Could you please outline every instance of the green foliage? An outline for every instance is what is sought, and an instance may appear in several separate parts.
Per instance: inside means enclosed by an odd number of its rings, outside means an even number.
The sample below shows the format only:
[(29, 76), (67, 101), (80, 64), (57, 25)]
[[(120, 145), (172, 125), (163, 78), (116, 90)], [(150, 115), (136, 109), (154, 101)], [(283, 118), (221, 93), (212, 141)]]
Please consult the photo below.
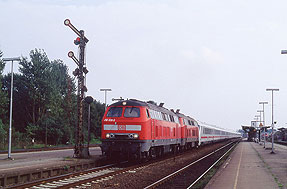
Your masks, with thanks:
[[(100, 137), (101, 135), (101, 124), (102, 118), (104, 114), (105, 110), (105, 105), (99, 102), (95, 101), (92, 103), (91, 104), (91, 116), (90, 114), (91, 120), (91, 124), (90, 129), (92, 134), (93, 134), (91, 138), (96, 137)], [(88, 139), (88, 130), (87, 132), (88, 124), (88, 104), (86, 103), (84, 103), (84, 120), (85, 120), (84, 124), (84, 128), (86, 128), (85, 133), (85, 139)]]
[[(75, 132), (77, 124), (77, 99), (75, 81), (68, 73), (68, 67), (64, 64), (62, 60), (56, 60), (50, 61), (47, 55), (43, 50), (35, 49), (30, 52), (30, 59), (23, 57), (19, 65), (19, 73), (14, 73), (13, 96), (13, 136), (12, 145), (19, 147), (30, 147), (38, 143), (44, 144), (47, 135), (48, 145), (73, 144), (75, 140)], [(7, 132), (9, 103), (9, 99), (11, 83), (11, 73), (2, 77), (2, 72), (4, 65), (1, 61), (2, 54), (0, 52), (0, 79), (2, 78), (0, 85), (0, 138), (6, 141)], [(92, 139), (100, 136), (101, 128), (101, 120), (104, 113), (104, 104), (94, 101), (91, 105), (91, 132)], [(86, 143), (87, 141), (87, 116), (88, 106), (84, 105), (84, 128)], [(34, 139), (35, 143), (31, 141)], [(1, 143), (5, 144), (5, 141)]]
[(48, 97), (51, 90), (49, 83), (50, 62), (45, 52), (35, 49), (30, 52), (31, 61), (27, 61), (27, 59), (23, 59), (20, 63), (20, 67), (19, 71), (23, 76), (24, 85), (27, 87), (27, 91), (31, 101), (32, 107), (32, 111), (28, 112), (32, 118), (32, 123), (35, 124), (43, 117), (46, 111), (46, 105), (48, 101)]
[(2, 82), (3, 75), (2, 77), (3, 70), (5, 66), (5, 64), (2, 60), (3, 53), (0, 50), (0, 119), (4, 120), (6, 115), (7, 110), (8, 100), (7, 95), (3, 89), (2, 84), (3, 80)]
[(5, 127), (4, 124), (3, 125), (1, 118), (0, 121), (0, 149), (2, 149), (6, 146), (4, 146), (6, 139), (6, 135), (7, 137), (6, 132), (4, 128)]
[(28, 136), (28, 137), (32, 138), (36, 137), (37, 133), (38, 129), (39, 131), (39, 126), (38, 125), (34, 125), (30, 123), (29, 123), (26, 128), (26, 133)]
[(7, 124), (4, 124), (5, 122), (7, 123), (7, 115), (6, 117), (8, 102), (7, 94), (3, 89), (2, 85), (3, 79), (3, 75), (2, 77), (3, 70), (5, 66), (5, 64), (2, 60), (3, 53), (0, 50), (0, 148), (4, 148), (7, 139), (6, 135), (7, 136), (6, 128)]

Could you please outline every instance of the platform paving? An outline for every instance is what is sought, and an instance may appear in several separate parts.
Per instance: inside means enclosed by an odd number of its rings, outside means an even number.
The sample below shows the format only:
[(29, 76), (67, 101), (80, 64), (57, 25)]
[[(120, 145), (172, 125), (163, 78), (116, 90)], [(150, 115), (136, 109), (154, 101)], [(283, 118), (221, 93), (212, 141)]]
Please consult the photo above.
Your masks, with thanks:
[(271, 143), (266, 144), (267, 149), (264, 149), (262, 144), (251, 142), (243, 141), (235, 148), (228, 159), (221, 167), (210, 181), (205, 188), (208, 189), (244, 189), (255, 188), (266, 189), (283, 188), (287, 188), (287, 147), (275, 144), (275, 154), (271, 154), (271, 149), (270, 151)]
[(7, 154), (0, 154), (0, 188), (5, 188), (6, 185), (13, 185), (23, 181), (26, 182), (48, 177), (51, 176), (57, 176), (61, 174), (72, 172), (74, 171), (86, 169), (96, 165), (97, 160), (100, 158), (101, 152), (100, 147), (90, 147), (90, 153), (91, 157), (87, 159), (81, 159), (73, 158), (73, 149), (69, 149), (46, 151), (27, 152), (15, 153), (11, 153), (12, 160), (7, 158)]

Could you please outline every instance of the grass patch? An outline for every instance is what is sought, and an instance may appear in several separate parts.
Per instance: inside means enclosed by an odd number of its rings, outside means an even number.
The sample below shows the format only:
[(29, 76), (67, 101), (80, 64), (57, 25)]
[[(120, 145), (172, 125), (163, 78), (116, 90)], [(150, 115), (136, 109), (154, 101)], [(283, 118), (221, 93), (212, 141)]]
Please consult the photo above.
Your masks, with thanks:
[(277, 184), (279, 188), (283, 188), (284, 187), (280, 182), (276, 176), (272, 173), (272, 168), (267, 164), (263, 158), (259, 153), (254, 147), (255, 146), (251, 145), (253, 149), (254, 149), (258, 156), (264, 164), (264, 165), (272, 176)]

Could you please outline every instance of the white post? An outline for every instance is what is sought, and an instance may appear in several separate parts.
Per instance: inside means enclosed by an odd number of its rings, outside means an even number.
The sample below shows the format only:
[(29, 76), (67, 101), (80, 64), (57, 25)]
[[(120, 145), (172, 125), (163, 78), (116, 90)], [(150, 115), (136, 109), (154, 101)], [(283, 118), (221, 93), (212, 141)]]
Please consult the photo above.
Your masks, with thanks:
[(11, 88), (10, 103), (10, 113), (9, 128), (9, 137), (8, 152), (8, 159), (12, 159), (11, 156), (11, 142), (12, 138), (11, 140), (12, 136), (12, 116), (13, 100), (13, 61), (12, 59), (11, 70)]
[(104, 91), (105, 93), (105, 109), (106, 111), (107, 103), (106, 99), (107, 95), (107, 92), (113, 91), (110, 89), (100, 89), (100, 91)]
[(11, 145), (12, 137), (12, 118), (13, 102), (13, 61), (21, 61), (20, 57), (15, 57), (17, 58), (3, 58), (2, 60), (5, 62), (10, 61), (12, 62), (11, 67), (11, 87), (10, 104), (10, 110), (9, 127), (9, 134), (8, 151), (8, 159), (12, 159), (11, 156), (11, 149), (12, 143)]
[(279, 89), (266, 89), (266, 91), (271, 91), (272, 93), (272, 125), (271, 123), (272, 129), (272, 150), (271, 154), (272, 154), (276, 153), (274, 151), (274, 114), (273, 110), (274, 112), (273, 108), (274, 110), (273, 105), (274, 107), (273, 98), (273, 91), (279, 91)]

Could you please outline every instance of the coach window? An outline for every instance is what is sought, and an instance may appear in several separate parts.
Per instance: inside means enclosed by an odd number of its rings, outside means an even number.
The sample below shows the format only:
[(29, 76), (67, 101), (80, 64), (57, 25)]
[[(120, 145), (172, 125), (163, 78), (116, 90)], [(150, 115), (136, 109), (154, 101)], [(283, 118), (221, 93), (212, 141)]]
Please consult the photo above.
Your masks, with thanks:
[(171, 115), (169, 115), (170, 120), (171, 122), (175, 122), (174, 119), (175, 118)]
[(151, 109), (148, 109), (149, 114), (150, 118), (154, 118), (153, 113)]
[(107, 115), (107, 117), (121, 117), (122, 115), (122, 107), (111, 107), (108, 112)]
[(159, 113), (158, 111), (155, 111), (156, 115), (156, 119), (160, 120)]
[(146, 110), (147, 118), (150, 118), (149, 110), (147, 108)]
[(155, 119), (156, 119), (156, 115), (154, 110), (150, 110), (152, 118)]
[(169, 115), (167, 114), (165, 114), (166, 119), (169, 123), (170, 122)]
[(179, 123), (179, 120), (177, 116), (175, 116), (175, 122), (178, 123)]
[(127, 107), (125, 108), (124, 117), (140, 117), (140, 109), (136, 107)]
[(166, 120), (164, 113), (161, 112), (162, 120)]

